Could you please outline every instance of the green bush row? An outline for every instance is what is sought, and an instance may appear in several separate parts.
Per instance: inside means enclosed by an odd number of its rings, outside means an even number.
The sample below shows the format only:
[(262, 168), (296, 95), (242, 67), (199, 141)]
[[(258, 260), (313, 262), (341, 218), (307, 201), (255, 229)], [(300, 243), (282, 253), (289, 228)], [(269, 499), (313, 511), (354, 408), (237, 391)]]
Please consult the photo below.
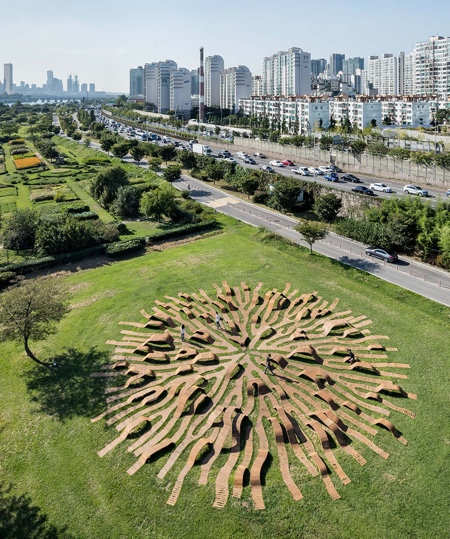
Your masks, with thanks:
[(208, 218), (196, 223), (185, 224), (180, 226), (165, 230), (157, 230), (147, 237), (147, 242), (157, 241), (170, 238), (177, 236), (186, 235), (190, 233), (212, 228), (217, 224), (214, 218)]
[(86, 204), (78, 203), (74, 203), (69, 205), (64, 205), (61, 210), (67, 212), (65, 213), (75, 214), (87, 212), (91, 211), (90, 210), (89, 206)]
[(74, 212), (73, 217), (80, 220), (85, 220), (98, 219), (98, 216), (96, 212), (90, 211), (83, 211), (85, 212), (75, 213)]
[(4, 271), (0, 272), (0, 287), (6, 286), (7, 285), (16, 277), (16, 273), (9, 271)]
[(27, 273), (50, 267), (59, 264), (69, 263), (89, 257), (104, 254), (106, 245), (102, 244), (78, 251), (74, 251), (69, 253), (64, 253), (59, 255), (49, 256), (37, 259), (31, 259), (17, 263), (6, 264), (1, 268), (3, 272), (15, 272), (20, 274)]
[(116, 242), (108, 245), (105, 250), (107, 256), (113, 258), (119, 257), (126, 254), (142, 249), (145, 244), (145, 238), (133, 238), (133, 239)]

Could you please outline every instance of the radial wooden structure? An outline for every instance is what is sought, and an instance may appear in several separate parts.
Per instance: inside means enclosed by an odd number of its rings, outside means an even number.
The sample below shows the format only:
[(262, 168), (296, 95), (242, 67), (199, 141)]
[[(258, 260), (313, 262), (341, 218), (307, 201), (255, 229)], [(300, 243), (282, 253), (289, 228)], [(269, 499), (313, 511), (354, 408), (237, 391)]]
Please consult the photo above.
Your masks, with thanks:
[[(387, 430), (403, 445), (408, 442), (388, 418), (393, 411), (414, 418), (414, 413), (399, 404), (401, 400), (417, 398), (398, 384), (409, 364), (389, 362), (388, 356), (397, 349), (385, 346), (389, 337), (369, 334), (368, 326), (372, 323), (364, 316), (353, 316), (351, 311), (337, 312), (338, 299), (329, 304), (315, 292), (303, 293), (287, 284), (283, 291), (272, 289), (262, 292), (262, 282), (252, 290), (244, 283), (232, 288), (225, 282), (215, 286), (215, 292), (179, 293), (142, 310), (140, 322), (120, 322), (122, 339), (107, 341), (115, 347), (111, 365), (92, 375), (110, 377), (106, 411), (91, 421), (106, 420), (107, 425), (114, 425), (120, 435), (97, 453), (102, 457), (123, 444), (137, 459), (127, 472), (132, 475), (163, 451), (170, 456), (157, 475), (163, 481), (178, 461), (185, 463), (178, 475), (171, 475), (173, 487), (167, 503), (174, 506), (182, 492), (184, 479), (195, 467), (200, 485), (215, 481), (215, 507), (225, 507), (230, 495), (240, 499), (249, 488), (255, 509), (265, 509), (262, 477), (270, 454), (294, 500), (302, 500), (300, 476), (319, 476), (332, 499), (339, 499), (338, 485), (351, 482), (339, 461), (344, 452), (362, 466), (367, 462), (363, 454), (368, 449), (386, 459), (389, 454), (372, 440), (380, 428)], [(276, 369), (264, 374), (267, 353), (272, 355)], [(346, 354), (350, 347), (358, 360), (350, 365)], [(186, 342), (181, 342), (179, 329), (182, 323), (186, 329)], [(221, 329), (217, 329), (214, 322), (217, 311), (221, 313)]]

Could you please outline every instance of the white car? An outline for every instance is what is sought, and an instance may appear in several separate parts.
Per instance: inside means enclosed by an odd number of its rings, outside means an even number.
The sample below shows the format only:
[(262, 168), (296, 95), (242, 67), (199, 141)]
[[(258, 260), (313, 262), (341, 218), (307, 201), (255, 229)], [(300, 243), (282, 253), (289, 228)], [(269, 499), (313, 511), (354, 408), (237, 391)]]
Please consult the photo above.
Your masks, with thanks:
[(299, 167), (292, 169), (292, 171), (295, 174), (299, 174), (303, 176), (309, 176), (310, 174), (308, 167)]
[(310, 174), (314, 176), (319, 175), (323, 175), (323, 171), (316, 167), (308, 167), (308, 170)]
[(329, 167), (325, 166), (318, 166), (319, 170), (321, 170), (323, 174), (328, 174), (334, 171)]
[(393, 192), (392, 188), (383, 183), (373, 183), (369, 186), (371, 190), (378, 191), (389, 193), (391, 193)]
[(278, 160), (277, 160), (270, 161), (269, 165), (276, 167), (284, 167), (284, 166), (282, 162)]
[(428, 196), (428, 191), (424, 189), (423, 189), (419, 186), (409, 184), (411, 185), (405, 185), (403, 189), (406, 195), (407, 194), (415, 194), (419, 196), (429, 197)]

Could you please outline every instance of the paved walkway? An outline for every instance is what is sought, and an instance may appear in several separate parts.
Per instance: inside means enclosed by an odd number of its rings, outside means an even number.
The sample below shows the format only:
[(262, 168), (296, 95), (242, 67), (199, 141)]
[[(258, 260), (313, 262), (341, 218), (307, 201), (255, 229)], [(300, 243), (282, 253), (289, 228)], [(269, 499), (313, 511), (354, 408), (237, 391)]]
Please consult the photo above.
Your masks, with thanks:
[[(330, 233), (323, 241), (316, 242), (313, 246), (314, 251), (323, 255), (364, 271), (444, 305), (450, 306), (450, 274), (443, 270), (403, 257), (398, 264), (390, 264), (368, 257), (365, 253), (365, 245)], [(220, 212), (257, 227), (263, 226), (298, 244), (309, 248), (308, 244), (302, 240), (301, 235), (293, 229), (298, 222), (294, 219), (245, 201), (193, 178), (184, 176), (172, 185), (180, 189), (187, 189), (189, 184), (192, 198), (213, 208)]]

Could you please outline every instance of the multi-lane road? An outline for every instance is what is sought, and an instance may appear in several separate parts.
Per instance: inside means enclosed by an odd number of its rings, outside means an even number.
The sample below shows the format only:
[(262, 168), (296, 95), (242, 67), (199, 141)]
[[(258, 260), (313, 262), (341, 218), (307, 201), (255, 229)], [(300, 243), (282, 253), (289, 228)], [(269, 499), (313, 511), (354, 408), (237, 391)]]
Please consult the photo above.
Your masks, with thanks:
[[(450, 273), (403, 256), (397, 264), (390, 264), (370, 258), (365, 253), (365, 245), (330, 233), (326, 239), (315, 243), (313, 247), (314, 251), (323, 255), (371, 274), (444, 305), (450, 306)], [(190, 188), (190, 193), (192, 198), (213, 208), (220, 212), (257, 227), (263, 226), (300, 245), (308, 246), (294, 228), (298, 221), (292, 218), (240, 199), (213, 186), (188, 176), (184, 176), (173, 185), (181, 190)], [(366, 185), (377, 181), (386, 183), (403, 196), (402, 188), (403, 184), (396, 186), (396, 182), (388, 182), (382, 178), (367, 178), (360, 176)], [(247, 165), (236, 157), (238, 163), (251, 168), (258, 168), (269, 163), (269, 154), (266, 159), (255, 158), (257, 165)], [(342, 182), (336, 183), (332, 182), (333, 187), (349, 190), (356, 184)], [(300, 178), (330, 185), (322, 176), (311, 177)], [(290, 167), (284, 167), (277, 170), (286, 175), (293, 175)], [(216, 156), (221, 146), (209, 144)], [(387, 197), (394, 195), (380, 192), (376, 196)], [(92, 143), (93, 147), (100, 150), (98, 143)], [(443, 196), (437, 191), (430, 196)], [(142, 161), (140, 166), (146, 166)]]

